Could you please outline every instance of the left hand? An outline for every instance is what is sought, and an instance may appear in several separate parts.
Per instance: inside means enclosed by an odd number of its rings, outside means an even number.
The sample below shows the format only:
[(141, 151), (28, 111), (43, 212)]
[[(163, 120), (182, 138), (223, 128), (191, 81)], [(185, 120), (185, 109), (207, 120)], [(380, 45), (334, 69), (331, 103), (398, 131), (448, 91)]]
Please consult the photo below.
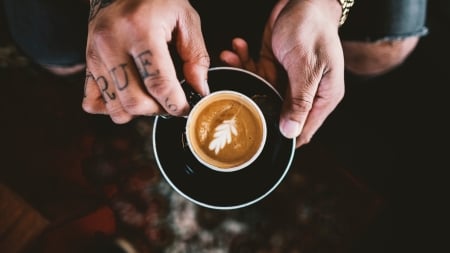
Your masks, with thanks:
[[(319, 0), (315, 1), (299, 0), (280, 0), (275, 6), (265, 27), (259, 60), (256, 61), (250, 58), (247, 42), (240, 38), (233, 39), (233, 51), (225, 50), (220, 55), (221, 60), (231, 66), (244, 68), (261, 76), (274, 85), (279, 90), (284, 90), (284, 101), (279, 124), (281, 133), (288, 138), (296, 138), (298, 147), (309, 142), (313, 136), (344, 96), (344, 60), (342, 47), (338, 33), (339, 19), (341, 12), (341, 8), (337, 0)], [(283, 81), (285, 75), (288, 79), (287, 87), (282, 87)]]

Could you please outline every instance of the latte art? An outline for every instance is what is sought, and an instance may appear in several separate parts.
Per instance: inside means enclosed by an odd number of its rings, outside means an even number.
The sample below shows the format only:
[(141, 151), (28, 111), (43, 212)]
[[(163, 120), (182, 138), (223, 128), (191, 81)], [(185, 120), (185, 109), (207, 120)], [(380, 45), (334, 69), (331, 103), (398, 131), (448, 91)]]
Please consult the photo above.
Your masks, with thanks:
[(232, 119), (228, 120), (224, 120), (223, 123), (217, 126), (214, 133), (214, 137), (211, 142), (210, 141), (209, 148), (210, 150), (214, 150), (215, 154), (217, 155), (220, 150), (224, 148), (226, 144), (230, 144), (232, 140), (232, 135), (233, 135), (237, 136), (238, 134), (236, 127), (236, 122), (234, 116)]
[(207, 98), (210, 100), (200, 102), (190, 116), (189, 123), (187, 126), (187, 135), (191, 150), (195, 153), (196, 157), (202, 162), (220, 169), (232, 169), (241, 166), (254, 159), (261, 150), (265, 139), (265, 122), (263, 117), (256, 104), (248, 98), (240, 94), (228, 93), (223, 93), (219, 94), (215, 94), (215, 97)]

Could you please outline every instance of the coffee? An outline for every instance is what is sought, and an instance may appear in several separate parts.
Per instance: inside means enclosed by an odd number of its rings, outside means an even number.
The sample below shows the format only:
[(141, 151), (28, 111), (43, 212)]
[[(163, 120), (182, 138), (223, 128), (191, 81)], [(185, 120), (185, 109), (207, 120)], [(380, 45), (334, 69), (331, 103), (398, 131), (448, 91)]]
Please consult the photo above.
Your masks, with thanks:
[(266, 134), (266, 127), (264, 117), (258, 106), (249, 98), (242, 94), (232, 91), (220, 91), (211, 94), (204, 98), (194, 107), (189, 116), (186, 128), (186, 133), (189, 146), (194, 154), (200, 162), (214, 169), (223, 170), (235, 170), (244, 167), (253, 161), (261, 151), (264, 145)]

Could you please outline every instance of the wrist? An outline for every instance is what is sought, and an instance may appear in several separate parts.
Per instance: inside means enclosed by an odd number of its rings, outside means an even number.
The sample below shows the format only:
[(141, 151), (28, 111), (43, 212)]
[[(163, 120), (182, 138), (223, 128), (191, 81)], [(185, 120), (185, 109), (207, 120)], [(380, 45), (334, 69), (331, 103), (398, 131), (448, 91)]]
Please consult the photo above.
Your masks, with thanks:
[(322, 0), (324, 1), (317, 0), (313, 0), (309, 2), (313, 2), (316, 3), (318, 2), (324, 5), (320, 6), (322, 12), (327, 11), (325, 12), (329, 12), (325, 14), (329, 18), (332, 23), (338, 25), (336, 26), (340, 26), (340, 21), (342, 14), (342, 8), (341, 1), (344, 1), (342, 0)]

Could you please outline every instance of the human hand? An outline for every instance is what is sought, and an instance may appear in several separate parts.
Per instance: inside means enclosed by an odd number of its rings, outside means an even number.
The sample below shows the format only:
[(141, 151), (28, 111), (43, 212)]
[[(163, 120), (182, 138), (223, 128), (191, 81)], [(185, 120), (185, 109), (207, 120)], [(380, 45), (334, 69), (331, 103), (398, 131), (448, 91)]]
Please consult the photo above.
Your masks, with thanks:
[(184, 78), (199, 94), (204, 95), (209, 93), (207, 82), (207, 73), (210, 62), (202, 34), (199, 15), (190, 4), (188, 0), (148, 0), (134, 1), (112, 0), (90, 0), (91, 9), (89, 20), (86, 55), (87, 69), (85, 84), (85, 91), (82, 107), (86, 112), (96, 114), (108, 114), (114, 122), (120, 124), (128, 122), (138, 115), (147, 115), (168, 114), (176, 116), (186, 115), (190, 109), (178, 78), (168, 45), (173, 44), (182, 62)]
[[(288, 138), (296, 138), (298, 147), (309, 142), (313, 136), (344, 96), (344, 63), (343, 52), (338, 34), (338, 24), (341, 11), (338, 1), (332, 0), (309, 1), (303, 0), (280, 0), (275, 6), (265, 27), (260, 54), (258, 61), (251, 59), (246, 41), (240, 38), (233, 39), (233, 51), (226, 50), (221, 53), (220, 58), (226, 63), (231, 66), (244, 68), (258, 74), (274, 85), (280, 90), (284, 90), (284, 101), (280, 119), (280, 131)], [(287, 87), (282, 87), (284, 78), (288, 79)]]

